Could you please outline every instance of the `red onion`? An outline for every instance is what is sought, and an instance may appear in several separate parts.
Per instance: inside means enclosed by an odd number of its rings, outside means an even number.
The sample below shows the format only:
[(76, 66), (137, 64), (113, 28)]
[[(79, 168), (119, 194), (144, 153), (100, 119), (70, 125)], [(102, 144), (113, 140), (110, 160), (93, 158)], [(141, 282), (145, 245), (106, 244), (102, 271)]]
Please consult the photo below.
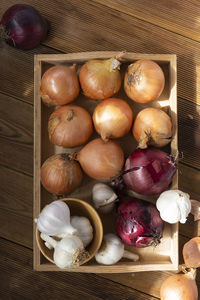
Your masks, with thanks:
[(143, 200), (133, 198), (129, 196), (125, 196), (119, 195), (119, 199), (121, 203), (118, 208), (117, 216), (116, 221), (116, 231), (119, 236), (125, 244), (131, 245), (140, 248), (151, 246), (155, 246), (160, 243), (162, 235), (163, 222), (157, 209), (155, 205)]
[(150, 195), (157, 194), (162, 192), (169, 186), (176, 171), (176, 165), (171, 156), (161, 150), (153, 148), (149, 148), (145, 149), (137, 149), (127, 158), (123, 174), (123, 180), (126, 186), (132, 190), (140, 194), (146, 195)]
[(43, 17), (40, 14), (35, 8), (29, 5), (23, 4), (17, 4), (12, 6), (4, 13), (2, 18), (0, 24), (3, 29), (3, 35), (5, 38), (6, 42), (12, 46), (23, 49), (31, 49), (36, 47), (43, 41), (47, 34), (49, 28), (49, 24), (47, 20)]

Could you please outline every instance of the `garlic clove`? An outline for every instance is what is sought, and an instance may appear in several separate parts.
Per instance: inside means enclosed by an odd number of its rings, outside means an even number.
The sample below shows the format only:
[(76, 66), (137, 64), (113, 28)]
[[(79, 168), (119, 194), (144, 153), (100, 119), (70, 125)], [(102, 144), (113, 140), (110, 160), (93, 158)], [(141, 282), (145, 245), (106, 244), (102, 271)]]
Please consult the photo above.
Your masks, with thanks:
[(79, 236), (83, 243), (84, 247), (88, 246), (92, 240), (93, 238), (93, 228), (90, 222), (86, 217), (80, 216), (72, 216), (71, 219), (71, 223), (73, 227), (77, 230), (77, 235)]
[(77, 230), (71, 226), (70, 221), (70, 211), (68, 206), (65, 202), (60, 200), (56, 200), (45, 206), (41, 212), (39, 216), (35, 221), (37, 223), (37, 227), (39, 231), (46, 234), (50, 236), (56, 236), (63, 237), (68, 234), (73, 234), (77, 233)]
[(50, 250), (54, 249), (53, 248), (53, 246), (47, 242), (44, 243), (46, 247)]
[[(118, 197), (117, 196), (114, 192), (112, 188), (105, 184), (101, 183), (98, 183), (94, 185), (92, 191), (92, 198), (94, 206), (96, 209), (104, 213), (107, 213), (111, 211), (114, 207), (114, 202), (116, 202)], [(105, 207), (108, 206), (107, 208)]]

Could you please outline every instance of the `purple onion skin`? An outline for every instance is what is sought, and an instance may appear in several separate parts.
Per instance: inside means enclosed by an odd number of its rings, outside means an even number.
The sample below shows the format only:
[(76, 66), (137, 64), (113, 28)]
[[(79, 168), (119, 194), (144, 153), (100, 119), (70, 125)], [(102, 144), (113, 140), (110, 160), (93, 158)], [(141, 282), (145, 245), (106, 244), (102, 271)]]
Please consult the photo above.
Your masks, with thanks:
[(137, 193), (145, 195), (149, 195), (158, 194), (162, 192), (167, 189), (172, 180), (177, 168), (171, 157), (168, 154), (161, 150), (153, 148), (149, 148), (145, 149), (138, 149), (133, 152), (127, 159), (125, 165), (123, 176), (123, 181), (126, 186)]
[(140, 248), (151, 246), (155, 246), (159, 244), (162, 237), (163, 226), (163, 222), (157, 209), (155, 205), (143, 200), (137, 199), (127, 196), (119, 196), (120, 204), (117, 212), (116, 225), (116, 231), (118, 235), (122, 240), (125, 244), (133, 246)]
[(43, 17), (40, 14), (35, 8), (29, 5), (23, 4), (17, 4), (10, 7), (4, 14), (2, 18), (0, 23), (3, 27), (5, 35), (5, 39), (8, 44), (15, 47), (26, 50), (35, 48), (44, 40), (48, 32), (49, 28), (49, 22)]

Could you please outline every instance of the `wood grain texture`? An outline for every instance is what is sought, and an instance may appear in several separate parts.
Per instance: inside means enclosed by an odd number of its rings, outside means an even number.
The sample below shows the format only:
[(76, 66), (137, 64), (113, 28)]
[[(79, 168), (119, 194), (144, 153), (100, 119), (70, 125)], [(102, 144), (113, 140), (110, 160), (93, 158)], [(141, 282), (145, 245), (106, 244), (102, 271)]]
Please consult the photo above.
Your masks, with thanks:
[(200, 40), (199, 32), (200, 20), (200, 6), (199, 1), (190, 1), (189, 4), (187, 0), (181, 1), (179, 0), (158, 0), (156, 1), (152, 0), (148, 1), (148, 6), (145, 0), (132, 1), (126, 0), (93, 0), (106, 6), (135, 17), (174, 32), (195, 40), (199, 42)]
[[(41, 45), (37, 48), (32, 50), (24, 51), (11, 47), (4, 43), (0, 40), (1, 44), (0, 45), (0, 58), (1, 64), (0, 71), (1, 69), (0, 76), (0, 91), (10, 96), (14, 96), (14, 97), (29, 103), (33, 103), (33, 97), (34, 83), (33, 79), (34, 73), (34, 54), (45, 53), (53, 54), (59, 51)], [(0, 8), (2, 8), (2, 4)], [(1, 19), (1, 12), (0, 17)]]
[(1, 102), (0, 119), (0, 164), (4, 165), (16, 170), (32, 175), (33, 165), (33, 106), (21, 101), (3, 94), (0, 94), (0, 104)]
[[(44, 45), (32, 51), (21, 51), (2, 44), (0, 46), (1, 69), (0, 76), (0, 92), (26, 102), (33, 103), (33, 53), (42, 53), (74, 52), (100, 50), (120, 50), (125, 49), (129, 51), (152, 53), (178, 53), (178, 96), (187, 100), (179, 99), (179, 144), (184, 156), (179, 166), (180, 189), (189, 192), (192, 197), (200, 200), (199, 184), (200, 180), (199, 171), (190, 167), (199, 168), (199, 107), (191, 103), (200, 103), (200, 73), (199, 40), (199, 2), (195, 0), (191, 1), (166, 0), (156, 1), (132, 1), (112, 0), (76, 1), (52, 0), (46, 1), (32, 0), (31, 4), (39, 9), (52, 23), (51, 32)], [(16, 169), (10, 170), (1, 166), (0, 181), (0, 187), (3, 192), (3, 199), (0, 204), (0, 236), (28, 247), (32, 249), (32, 207), (32, 199), (27, 198), (28, 191), (32, 191), (31, 177), (20, 173), (32, 173), (28, 160), (33, 158), (28, 150), (25, 158), (27, 165), (26, 167), (21, 160), (25, 149), (24, 144), (28, 139), (23, 128), (25, 124), (19, 129), (19, 119), (16, 112), (15, 117), (7, 116), (11, 126), (3, 115), (0, 130), (6, 136), (0, 136), (1, 165)], [(0, 256), (2, 268), (0, 298), (5, 299), (31, 299), (35, 293), (34, 299), (38, 299), (38, 295), (43, 299), (50, 298), (55, 299), (59, 293), (61, 299), (66, 297), (72, 288), (71, 299), (102, 299), (96, 290), (94, 294), (90, 289), (91, 277), (98, 281), (99, 276), (87, 275), (60, 273), (35, 273), (31, 271), (32, 265), (32, 254), (28, 249), (19, 248), (14, 244), (11, 251), (7, 243), (3, 249), (1, 241)], [(160, 272), (106, 275), (109, 280), (99, 281), (92, 289), (102, 289), (102, 285), (107, 288), (103, 299), (110, 299), (109, 284), (116, 280), (120, 283), (113, 299), (120, 299), (121, 295), (123, 300), (144, 299), (155, 299), (141, 293), (127, 294), (125, 285), (158, 297), (161, 281), (172, 273)], [(186, 238), (200, 233), (200, 225), (194, 223), (191, 216), (186, 224), (180, 227), (181, 234), (180, 246)], [(3, 0), (0, 6), (0, 16), (12, 4), (21, 3), (20, 0), (12, 0), (8, 2)], [(10, 151), (20, 161), (16, 161), (11, 157), (9, 165), (9, 155)], [(80, 282), (80, 291), (77, 287), (77, 281)], [(26, 250), (31, 254), (23, 256)], [(113, 9), (108, 7), (114, 3)], [(10, 98), (8, 104), (13, 105)], [(69, 284), (72, 277), (73, 285)], [(15, 121), (17, 130), (14, 131)], [(15, 136), (14, 132), (21, 133)], [(29, 0), (23, 2), (30, 4)], [(125, 7), (120, 7), (121, 2)], [(37, 283), (32, 285), (33, 280)], [(127, 7), (128, 11), (123, 10)], [(14, 104), (13, 108), (18, 107)]]
[(24, 216), (32, 218), (32, 203), (33, 191), (32, 193), (33, 186), (33, 182), (32, 177), (8, 168), (1, 166), (0, 169), (0, 176), (1, 194), (0, 209), (4, 209), (12, 212), (19, 216)]
[[(146, 53), (176, 53), (178, 57), (178, 96), (184, 99), (200, 104), (200, 68), (199, 43), (188, 38), (149, 23), (112, 8), (109, 9), (105, 6), (95, 2), (91, 1), (72, 0), (72, 1), (59, 0), (55, 1), (46, 1), (32, 0), (31, 4), (40, 10), (41, 13), (51, 21), (51, 30), (48, 37), (45, 41), (45, 45), (49, 46), (63, 52), (97, 51), (98, 50), (126, 50), (131, 52)], [(8, 5), (6, 0), (2, 0), (0, 14), (11, 5), (17, 3), (21, 1), (11, 0)]]
[(32, 189), (33, 185), (31, 176), (28, 176), (2, 166), (0, 168), (0, 184), (1, 190), (0, 213), (0, 236), (25, 246), (32, 248), (32, 229), (33, 225), (32, 220), (32, 204), (33, 194)]
[(179, 160), (190, 166), (200, 169), (200, 151), (199, 153), (200, 145), (200, 106), (190, 102), (189, 101), (185, 101), (180, 98), (178, 100), (178, 117), (179, 139), (179, 143), (180, 157), (183, 157)]
[(89, 299), (94, 300), (106, 299), (119, 300), (131, 300), (135, 299), (140, 300), (154, 300), (156, 298), (133, 289), (124, 286), (93, 274), (80, 274), (56, 272), (52, 273), (45, 272), (41, 273), (37, 273), (32, 270), (32, 251), (24, 247), (17, 245), (5, 240), (1, 239), (0, 256), (1, 269), (0, 278), (1, 282), (0, 297), (2, 299), (38, 299), (36, 295), (42, 299), (61, 299), (78, 300), (82, 299), (85, 300)]

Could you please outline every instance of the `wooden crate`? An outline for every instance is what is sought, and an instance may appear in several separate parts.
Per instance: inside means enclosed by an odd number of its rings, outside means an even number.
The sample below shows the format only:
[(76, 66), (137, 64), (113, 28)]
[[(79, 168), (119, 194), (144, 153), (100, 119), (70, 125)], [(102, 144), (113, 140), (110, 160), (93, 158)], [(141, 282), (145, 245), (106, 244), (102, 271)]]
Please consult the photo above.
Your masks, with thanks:
[[(34, 74), (35, 83), (34, 112), (34, 214), (34, 218), (38, 217), (41, 210), (45, 205), (56, 199), (41, 186), (40, 179), (40, 168), (43, 162), (50, 156), (56, 153), (72, 152), (81, 148), (67, 149), (53, 145), (49, 141), (48, 136), (47, 125), (48, 119), (53, 110), (42, 103), (40, 96), (40, 83), (42, 74), (53, 65), (59, 64), (70, 65), (76, 62), (79, 66), (90, 59), (104, 59), (112, 57), (120, 52), (100, 52), (89, 52), (69, 54), (47, 55), (35, 55)], [(79, 272), (102, 273), (119, 273), (161, 270), (178, 270), (178, 224), (172, 225), (165, 223), (164, 228), (163, 237), (160, 244), (156, 247), (149, 247), (141, 249), (129, 246), (125, 247), (129, 250), (139, 254), (140, 258), (140, 262), (132, 262), (124, 259), (112, 266), (106, 266), (97, 264), (94, 259), (86, 264), (72, 269), (60, 269), (55, 265), (47, 261), (40, 252), (36, 242), (35, 234), (37, 225), (33, 224), (34, 230), (34, 240), (33, 244), (34, 254), (34, 269), (40, 271), (62, 271)], [(139, 59), (151, 59), (158, 63), (164, 71), (166, 82), (164, 90), (158, 100), (146, 105), (142, 104), (138, 104), (128, 99), (123, 90), (123, 85), (116, 96), (127, 101), (133, 110), (134, 116), (142, 109), (148, 106), (161, 107), (168, 112), (172, 119), (174, 132), (172, 141), (170, 145), (164, 149), (176, 157), (178, 151), (177, 130), (177, 100), (176, 83), (177, 79), (176, 70), (176, 55), (160, 54), (147, 54), (125, 53), (123, 57), (125, 62), (122, 64), (121, 69), (122, 77), (128, 64)], [(91, 203), (91, 193), (92, 187), (96, 181), (85, 175), (81, 186), (67, 197), (79, 198)], [(128, 135), (120, 139), (116, 140), (122, 147), (126, 157), (135, 149), (137, 144), (130, 132)], [(98, 101), (90, 100), (80, 93), (79, 98), (72, 103), (82, 106), (92, 113)], [(110, 232), (114, 232), (114, 218), (115, 212), (108, 215), (101, 215), (104, 228), (104, 233)], [(178, 188), (178, 172), (176, 172), (172, 183), (171, 188)], [(144, 197), (155, 204), (156, 197)], [(94, 133), (91, 139), (98, 137), (97, 133)]]

